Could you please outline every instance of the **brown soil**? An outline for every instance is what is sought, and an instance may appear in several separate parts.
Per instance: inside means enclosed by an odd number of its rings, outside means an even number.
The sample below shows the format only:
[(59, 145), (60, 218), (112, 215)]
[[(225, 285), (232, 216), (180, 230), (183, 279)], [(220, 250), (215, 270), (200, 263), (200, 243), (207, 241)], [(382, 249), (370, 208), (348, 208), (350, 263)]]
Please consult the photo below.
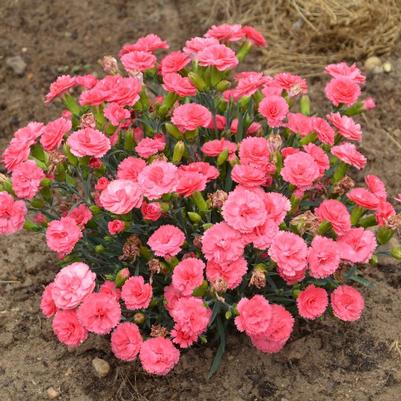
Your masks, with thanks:
[[(311, 324), (301, 324), (290, 344), (279, 354), (271, 356), (257, 352), (244, 337), (232, 336), (220, 371), (211, 380), (206, 377), (213, 353), (211, 349), (193, 349), (183, 355), (179, 365), (168, 378), (155, 378), (145, 375), (138, 366), (116, 362), (103, 343), (93, 339), (77, 351), (70, 352), (55, 340), (48, 322), (41, 317), (38, 306), (42, 287), (53, 279), (55, 272), (52, 256), (46, 249), (40, 236), (21, 233), (15, 236), (0, 238), (0, 401), (32, 401), (48, 399), (46, 390), (53, 386), (60, 393), (59, 400), (89, 401), (94, 400), (188, 400), (255, 401), (260, 400), (289, 401), (334, 401), (339, 400), (370, 401), (395, 401), (401, 398), (401, 351), (394, 350), (395, 341), (401, 341), (400, 304), (401, 273), (399, 265), (383, 265), (366, 271), (374, 286), (366, 292), (367, 308), (360, 322), (344, 324), (331, 319)], [(122, 44), (152, 30), (168, 40), (174, 48), (180, 46), (186, 38), (203, 31), (198, 22), (200, 13), (207, 13), (197, 1), (152, 0), (142, 1), (116, 0), (0, 0), (0, 148), (3, 149), (13, 131), (30, 119), (45, 120), (55, 115), (56, 109), (46, 107), (40, 102), (50, 82), (61, 72), (82, 72), (97, 68), (97, 59), (103, 54), (115, 54)], [(382, 175), (394, 195), (401, 188), (400, 181), (401, 116), (397, 108), (401, 85), (401, 52), (399, 48), (390, 59), (393, 66), (393, 72), (368, 77), (367, 90), (376, 100), (379, 107), (364, 120), (365, 136), (363, 147), (370, 163), (369, 171)], [(112, 364), (112, 372), (106, 379), (97, 379), (90, 363), (96, 355), (107, 360)], [(5, 64), (5, 58), (21, 55), (28, 67), (22, 76), (16, 76)], [(316, 89), (321, 88), (321, 82), (315, 81), (311, 95), (319, 102), (323, 99)]]

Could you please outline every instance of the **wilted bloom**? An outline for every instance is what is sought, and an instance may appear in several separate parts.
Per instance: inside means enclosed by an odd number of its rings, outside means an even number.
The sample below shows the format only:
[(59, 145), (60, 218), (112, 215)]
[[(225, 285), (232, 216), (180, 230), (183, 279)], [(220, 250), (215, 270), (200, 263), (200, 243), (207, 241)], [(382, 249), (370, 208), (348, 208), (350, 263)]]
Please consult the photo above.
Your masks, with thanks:
[(141, 241), (138, 236), (134, 235), (132, 235), (128, 237), (123, 246), (122, 253), (120, 257), (121, 260), (134, 261), (136, 260), (140, 253), (140, 248), (142, 244)]
[(216, 192), (207, 195), (210, 202), (211, 207), (221, 209), (228, 196), (228, 195), (225, 191), (221, 190), (217, 190)]

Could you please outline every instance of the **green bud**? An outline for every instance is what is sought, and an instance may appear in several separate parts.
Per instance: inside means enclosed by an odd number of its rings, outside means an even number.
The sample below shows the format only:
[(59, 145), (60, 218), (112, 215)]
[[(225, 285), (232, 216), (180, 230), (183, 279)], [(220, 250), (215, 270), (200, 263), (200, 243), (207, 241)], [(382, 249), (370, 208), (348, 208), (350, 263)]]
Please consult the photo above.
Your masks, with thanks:
[(203, 280), (202, 284), (198, 287), (194, 289), (192, 295), (196, 297), (203, 297), (206, 293), (208, 289), (208, 282), (205, 280)]
[(98, 253), (104, 253), (105, 249), (103, 245), (99, 244), (100, 245), (96, 245), (95, 248), (95, 252)]
[(230, 87), (231, 84), (230, 81), (226, 80), (222, 80), (217, 84), (216, 89), (220, 92), (222, 92), (226, 90)]
[(213, 87), (216, 87), (218, 84), (222, 79), (222, 73), (214, 67), (211, 67), (211, 83)]
[(397, 246), (399, 247), (395, 247), (391, 249), (391, 254), (395, 259), (400, 260), (401, 260), (401, 246)]
[(352, 211), (351, 214), (351, 224), (355, 226), (358, 222), (360, 218), (363, 214), (364, 213), (364, 209), (362, 207), (356, 206), (355, 206)]
[(48, 179), (49, 178), (44, 178), (43, 180), (42, 178), (40, 185), (41, 183), (41, 187), (50, 187), (52, 183), (52, 180)]
[(132, 151), (134, 146), (134, 138), (132, 130), (130, 130), (126, 132), (124, 138), (124, 149), (127, 151)]
[(23, 228), (28, 231), (40, 231), (40, 226), (28, 220), (26, 220), (24, 224)]
[(185, 151), (185, 146), (184, 142), (180, 140), (175, 144), (173, 152), (173, 156), (172, 160), (174, 164), (179, 164), (181, 161)]
[(101, 211), (101, 209), (96, 205), (92, 205), (90, 206), (89, 207), (89, 208), (93, 214), (94, 215), (98, 215)]
[(40, 209), (44, 207), (45, 204), (43, 200), (41, 199), (36, 198), (31, 201), (31, 206), (34, 208)]
[(381, 227), (377, 230), (376, 237), (377, 239), (379, 244), (382, 245), (386, 244), (392, 237), (394, 233), (394, 231), (386, 227)]
[(366, 228), (368, 227), (375, 226), (377, 223), (375, 215), (371, 214), (364, 217), (361, 217), (358, 222), (358, 226)]
[(164, 98), (163, 102), (158, 111), (158, 114), (162, 117), (164, 117), (172, 107), (177, 99), (177, 95), (176, 94), (172, 92), (168, 92), (166, 96)]
[(182, 140), (183, 138), (183, 134), (179, 131), (177, 127), (170, 123), (166, 123), (165, 126), (167, 133), (171, 135), (173, 137), (178, 140)]
[(300, 145), (306, 145), (310, 143), (315, 142), (317, 139), (317, 134), (315, 133), (311, 133), (307, 135), (300, 140)]
[(187, 214), (192, 223), (198, 223), (202, 221), (202, 218), (198, 213), (194, 212), (187, 212)]
[(122, 287), (125, 282), (129, 277), (129, 272), (128, 268), (124, 268), (120, 270), (117, 272), (114, 282), (115, 280), (116, 287), (118, 287), (118, 288)]
[(325, 220), (319, 225), (318, 232), (318, 234), (321, 235), (323, 235), (327, 233), (332, 227), (331, 223), (329, 221)]
[(333, 177), (333, 184), (335, 184), (339, 182), (345, 175), (347, 170), (347, 164), (343, 163), (345, 162), (340, 162), (335, 170)]
[(311, 104), (309, 96), (305, 95), (304, 94), (301, 98), (300, 103), (300, 109), (301, 113), (307, 116), (309, 116), (311, 113)]
[(229, 152), (228, 154), (228, 149), (225, 149), (218, 155), (217, 160), (217, 165), (220, 166), (225, 163), (225, 162), (228, 158)]
[(247, 108), (250, 100), (250, 97), (246, 96), (244, 96), (240, 98), (238, 102), (239, 106), (244, 110)]
[(200, 212), (205, 212), (209, 209), (208, 208), (207, 204), (201, 193), (197, 191), (192, 194), (192, 199), (196, 205)]
[(299, 298), (298, 297), (301, 292), (302, 291), (298, 288), (296, 288), (294, 287), (292, 291), (292, 297), (295, 299)]
[(141, 325), (145, 322), (145, 315), (143, 313), (139, 312), (137, 312), (136, 314), (135, 312), (133, 319), (136, 324)]
[(229, 309), (228, 311), (226, 311), (225, 315), (225, 319), (228, 320), (232, 317), (232, 313)]
[(79, 116), (81, 111), (81, 107), (80, 106), (76, 101), (74, 97), (67, 93), (63, 95), (63, 101), (68, 110), (74, 115), (77, 116)]
[(188, 72), (188, 77), (192, 84), (201, 92), (206, 90), (207, 88), (207, 84), (199, 74), (194, 72), (190, 72), (189, 74)]
[(369, 264), (373, 266), (374, 266), (378, 265), (378, 257), (375, 255), (373, 255), (369, 261)]
[(241, 62), (242, 61), (243, 61), (250, 51), (252, 47), (252, 42), (248, 41), (245, 41), (240, 48), (236, 55), (238, 60)]
[(169, 211), (170, 207), (169, 203), (165, 202), (160, 202), (160, 206), (163, 213), (167, 213)]
[(202, 227), (205, 231), (213, 226), (213, 224), (211, 223), (206, 223), (202, 225)]

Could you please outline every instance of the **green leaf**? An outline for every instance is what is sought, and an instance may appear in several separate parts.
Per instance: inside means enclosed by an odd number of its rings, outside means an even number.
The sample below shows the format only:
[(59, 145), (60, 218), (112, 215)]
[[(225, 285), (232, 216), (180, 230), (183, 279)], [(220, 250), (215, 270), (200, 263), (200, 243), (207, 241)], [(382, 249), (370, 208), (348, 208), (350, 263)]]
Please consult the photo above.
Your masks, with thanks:
[(220, 315), (217, 318), (217, 326), (218, 334), (220, 341), (219, 347), (218, 348), (211, 365), (208, 375), (208, 379), (212, 377), (218, 370), (220, 367), (223, 355), (224, 355), (226, 346), (226, 340), (225, 325), (223, 325)]

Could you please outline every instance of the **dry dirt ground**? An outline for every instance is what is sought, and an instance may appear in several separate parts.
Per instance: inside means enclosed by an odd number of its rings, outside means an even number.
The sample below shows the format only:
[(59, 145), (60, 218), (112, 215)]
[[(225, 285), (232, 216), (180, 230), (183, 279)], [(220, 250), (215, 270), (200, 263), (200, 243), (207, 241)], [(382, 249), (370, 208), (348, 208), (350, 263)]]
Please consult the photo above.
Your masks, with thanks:
[[(165, 379), (146, 376), (137, 366), (118, 363), (102, 344), (92, 341), (83, 349), (71, 352), (57, 343), (47, 322), (40, 315), (38, 305), (42, 289), (55, 275), (52, 257), (46, 250), (39, 236), (21, 234), (0, 240), (0, 401), (34, 401), (48, 399), (46, 391), (52, 385), (60, 394), (58, 399), (76, 401), (108, 400), (193, 401), (254, 401), (261, 400), (284, 401), (396, 401), (401, 399), (401, 351), (396, 350), (397, 341), (401, 342), (400, 265), (383, 264), (366, 272), (374, 287), (366, 291), (367, 308), (360, 322), (345, 325), (333, 320), (300, 325), (290, 345), (278, 355), (270, 356), (257, 352), (244, 337), (231, 337), (220, 371), (208, 381), (207, 374), (213, 350), (193, 349), (184, 355), (175, 371)], [(136, 0), (0, 0), (0, 145), (1, 151), (14, 130), (31, 119), (46, 120), (55, 115), (55, 110), (44, 106), (40, 101), (50, 83), (61, 72), (82, 72), (97, 68), (97, 59), (104, 54), (115, 54), (122, 44), (152, 31), (169, 40), (173, 47), (179, 47), (188, 36), (203, 33), (198, 23), (200, 13), (207, 13), (200, 2), (192, 0)], [(370, 172), (381, 174), (393, 193), (401, 192), (400, 168), (401, 132), (399, 105), (401, 73), (401, 53), (399, 48), (390, 58), (393, 68), (392, 73), (369, 76), (367, 90), (376, 99), (378, 106), (363, 122), (365, 130), (364, 151), (370, 162)], [(106, 379), (97, 379), (90, 362), (96, 356), (104, 358), (112, 364), (112, 373)], [(6, 58), (20, 55), (26, 63), (26, 70), (18, 77), (5, 63)], [(313, 84), (312, 95), (318, 102), (323, 98), (317, 91), (322, 86), (319, 79)]]

